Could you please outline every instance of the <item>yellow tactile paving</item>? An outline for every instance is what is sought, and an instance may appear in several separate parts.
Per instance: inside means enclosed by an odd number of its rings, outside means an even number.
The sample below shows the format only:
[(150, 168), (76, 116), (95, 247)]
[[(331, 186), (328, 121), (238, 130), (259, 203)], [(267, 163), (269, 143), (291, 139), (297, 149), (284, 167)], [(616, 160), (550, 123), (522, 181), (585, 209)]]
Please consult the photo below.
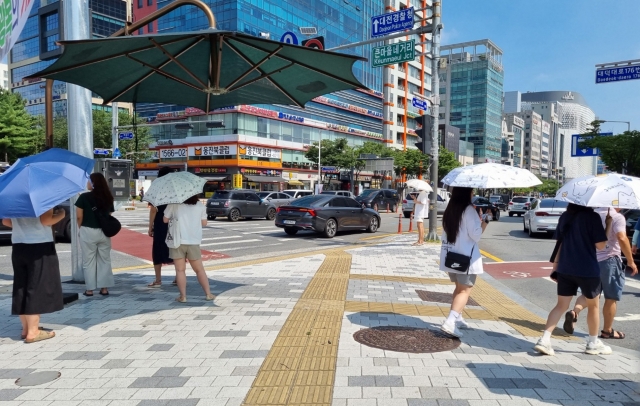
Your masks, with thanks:
[[(353, 312), (392, 313), (403, 315), (412, 316), (418, 315), (423, 316), (437, 316), (435, 317), (447, 316), (449, 312), (449, 306), (436, 306), (422, 305), (404, 304), (354, 301), (347, 301), (345, 304), (345, 311)], [(487, 311), (479, 309), (468, 309), (463, 312), (464, 317), (469, 319), (490, 320), (496, 320), (497, 318)]]
[(454, 285), (449, 279), (431, 278), (412, 277), (392, 276), (381, 275), (359, 274), (351, 274), (349, 279), (368, 280), (380, 281), (395, 282), (411, 283), (420, 284), (437, 284)]

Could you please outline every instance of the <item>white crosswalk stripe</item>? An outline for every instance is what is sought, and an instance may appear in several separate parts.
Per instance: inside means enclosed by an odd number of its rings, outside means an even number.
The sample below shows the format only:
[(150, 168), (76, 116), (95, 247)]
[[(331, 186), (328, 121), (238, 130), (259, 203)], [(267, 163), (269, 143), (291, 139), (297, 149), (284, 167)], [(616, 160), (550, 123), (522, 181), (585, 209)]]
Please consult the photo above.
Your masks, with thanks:
[(220, 245), (235, 244), (253, 242), (263, 241), (259, 239), (248, 239), (250, 240), (232, 241), (221, 242), (215, 243), (211, 243), (201, 244), (201, 247), (215, 246)]

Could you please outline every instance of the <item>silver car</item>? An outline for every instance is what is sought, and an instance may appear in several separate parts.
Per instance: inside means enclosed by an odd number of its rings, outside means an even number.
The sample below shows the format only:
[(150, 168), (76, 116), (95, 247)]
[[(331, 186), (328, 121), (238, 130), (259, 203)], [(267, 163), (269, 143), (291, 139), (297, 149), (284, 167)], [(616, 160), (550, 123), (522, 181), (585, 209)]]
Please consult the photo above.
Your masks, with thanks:
[[(411, 214), (414, 209), (414, 201), (412, 197), (414, 198), (418, 196), (419, 192), (410, 192), (407, 196), (402, 202), (402, 211), (405, 218), (410, 218)], [(437, 214), (443, 214), (446, 209), (448, 205), (450, 194), (449, 192), (444, 192), (446, 198), (441, 195), (441, 193), (438, 193), (437, 200)]]
[(549, 198), (550, 199), (536, 199), (531, 204), (530, 210), (526, 211), (523, 217), (523, 227), (525, 232), (527, 232), (531, 238), (540, 233), (544, 233), (551, 234), (555, 232), (560, 217), (566, 210), (568, 203)]
[(294, 200), (291, 196), (285, 193), (279, 192), (258, 192), (257, 194), (261, 199), (269, 202), (276, 207), (280, 207), (280, 206), (289, 204), (290, 202)]

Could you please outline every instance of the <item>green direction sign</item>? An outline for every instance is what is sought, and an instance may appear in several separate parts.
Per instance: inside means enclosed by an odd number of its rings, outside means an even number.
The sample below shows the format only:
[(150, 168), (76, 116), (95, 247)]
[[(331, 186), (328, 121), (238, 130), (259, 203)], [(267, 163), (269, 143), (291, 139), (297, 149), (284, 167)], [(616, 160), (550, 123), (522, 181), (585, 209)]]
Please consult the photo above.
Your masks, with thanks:
[(383, 46), (375, 47), (372, 48), (372, 67), (378, 67), (415, 60), (415, 40), (409, 40)]

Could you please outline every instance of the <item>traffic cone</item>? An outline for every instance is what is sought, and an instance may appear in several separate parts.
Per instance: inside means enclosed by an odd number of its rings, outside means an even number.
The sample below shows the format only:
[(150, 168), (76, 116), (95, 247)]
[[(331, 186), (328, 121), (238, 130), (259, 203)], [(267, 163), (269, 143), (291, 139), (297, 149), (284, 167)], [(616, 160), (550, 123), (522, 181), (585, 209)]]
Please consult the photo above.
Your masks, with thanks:
[(389, 213), (390, 212), (389, 208), (390, 210), (389, 205), (389, 203), (387, 203), (386, 209), (386, 213)]
[(402, 234), (402, 216), (403, 215), (399, 214), (398, 230), (398, 234)]
[(407, 231), (412, 232), (413, 230), (413, 213), (411, 213), (410, 217), (410, 221), (409, 230)]

